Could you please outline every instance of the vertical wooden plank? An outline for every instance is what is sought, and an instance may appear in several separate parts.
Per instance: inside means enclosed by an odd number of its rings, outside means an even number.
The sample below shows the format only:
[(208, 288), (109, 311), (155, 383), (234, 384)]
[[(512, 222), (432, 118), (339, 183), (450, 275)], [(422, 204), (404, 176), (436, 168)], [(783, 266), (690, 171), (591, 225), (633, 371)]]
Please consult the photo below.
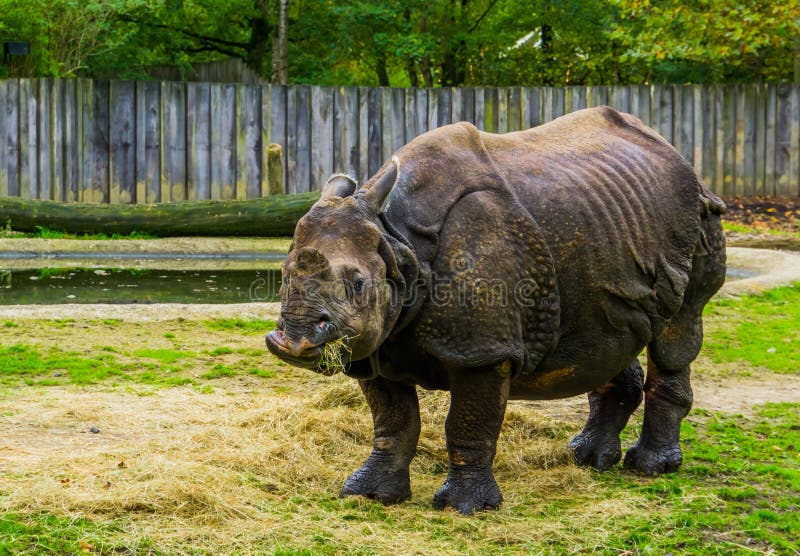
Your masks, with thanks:
[(463, 88), (459, 87), (453, 87), (451, 90), (452, 93), (451, 98), (451, 123), (459, 122), (464, 120), (462, 113), (463, 104), (462, 101)]
[(789, 196), (791, 189), (790, 177), (791, 127), (791, 92), (791, 86), (787, 84), (778, 84), (777, 89), (777, 103), (776, 108), (777, 112), (776, 125), (775, 152), (776, 195)]
[(288, 122), (287, 97), (287, 87), (282, 85), (273, 85), (270, 87), (271, 97), (271, 115), (269, 119), (270, 124), (269, 137), (269, 142), (279, 144), (283, 149), (282, 163), (283, 167), (284, 185), (284, 192), (288, 192), (287, 174), (288, 144), (287, 136)]
[(19, 193), (22, 198), (37, 198), (35, 171), (36, 167), (36, 124), (35, 115), (36, 99), (33, 92), (33, 82), (29, 79), (19, 79), (19, 170), (20, 188)]
[(145, 108), (144, 129), (144, 153), (145, 157), (144, 180), (146, 185), (145, 198), (145, 203), (157, 203), (161, 198), (162, 183), (161, 178), (161, 154), (162, 150), (161, 137), (161, 88), (159, 82), (146, 82), (144, 89), (145, 95), (144, 104)]
[[(262, 194), (263, 166), (264, 150), (261, 131), (261, 110), (262, 106), (261, 89), (260, 85), (243, 85), (243, 102), (240, 123), (244, 129), (243, 134), (245, 138), (244, 145), (244, 176), (237, 178), (237, 190), (238, 198), (259, 198)], [(244, 181), (244, 193), (239, 192), (238, 183)], [(329, 154), (332, 158), (329, 145), (328, 145)]]
[(405, 113), (405, 126), (404, 137), (406, 142), (408, 142), (418, 135), (417, 130), (418, 119), (417, 118), (417, 114), (416, 89), (410, 89), (406, 91), (404, 111)]
[(723, 100), (722, 125), (723, 157), (723, 187), (722, 191), (724, 196), (731, 196), (735, 194), (735, 155), (736, 133), (736, 121), (735, 90), (733, 86), (727, 86), (722, 88)]
[(508, 125), (507, 120), (508, 112), (508, 108), (507, 104), (508, 100), (508, 87), (501, 87), (497, 89), (497, 126), (496, 133), (504, 133), (508, 131)]
[(206, 200), (211, 198), (211, 86), (207, 83), (187, 83), (187, 200)]
[(211, 179), (211, 200), (229, 200), (235, 198), (236, 138), (236, 90), (234, 85), (224, 84), (211, 84), (211, 148), (212, 152)]
[(313, 169), (311, 179), (311, 189), (321, 189), (334, 170), (334, 90), (329, 87), (312, 87), (312, 130), (312, 149)]
[(367, 136), (368, 136), (367, 150), (368, 154), (368, 175), (373, 176), (383, 164), (383, 121), (382, 98), (382, 89), (378, 88), (370, 88), (368, 91), (368, 98), (367, 102), (368, 116), (367, 120), (368, 124)]
[(392, 108), (391, 89), (387, 88), (381, 88), (381, 98), (380, 107), (383, 126), (381, 141), (382, 145), (381, 148), (384, 158), (389, 158), (393, 152), (392, 145), (393, 125)]
[(717, 180), (716, 169), (716, 139), (714, 89), (709, 86), (701, 86), (701, 109), (699, 112), (702, 116), (701, 126), (702, 124), (702, 168), (701, 175), (705, 182), (706, 186), (714, 191)]
[(746, 85), (743, 89), (743, 111), (739, 118), (743, 120), (743, 172), (741, 180), (741, 188), (742, 194), (751, 196), (755, 194), (757, 190), (756, 163), (756, 127), (758, 116), (757, 101), (758, 103), (758, 85)]
[(428, 90), (423, 88), (415, 91), (417, 122), (417, 131), (418, 135), (426, 132), (430, 129), (428, 126), (428, 105), (429, 99), (428, 94)]
[(529, 114), (528, 127), (535, 127), (543, 123), (542, 118), (541, 93), (541, 89), (536, 87), (532, 87), (527, 89), (528, 102), (529, 106)]
[[(0, 79), (0, 197), (7, 197), (9, 194), (8, 171), (7, 124), (7, 80)], [(7, 222), (0, 221), (0, 228), (4, 227)]]
[(163, 83), (162, 106), (162, 159), (164, 163), (162, 167), (162, 174), (164, 178), (161, 185), (161, 202), (182, 201), (186, 199), (186, 94), (185, 83), (179, 82)]
[(725, 107), (725, 87), (716, 84), (713, 88), (714, 102), (713, 100), (714, 112), (714, 123), (715, 129), (714, 133), (715, 141), (715, 169), (714, 171), (715, 179), (713, 191), (719, 195), (724, 195), (725, 183), (725, 120), (726, 116)]
[(50, 116), (51, 106), (51, 80), (45, 78), (37, 80), (38, 100), (36, 117), (38, 125), (37, 161), (38, 187), (38, 198), (42, 200), (51, 200), (52, 196), (50, 164), (52, 160), (51, 141), (52, 124)]
[(7, 155), (6, 160), (8, 191), (8, 196), (20, 196), (20, 177), (19, 168), (20, 146), (19, 80), (11, 79), (6, 82), (6, 105), (2, 107), (6, 114), (6, 127), (0, 130), (5, 137)]
[(777, 195), (778, 183), (775, 164), (776, 156), (777, 105), (777, 88), (775, 84), (768, 84), (766, 90), (766, 117), (765, 140), (765, 195)]
[(522, 122), (521, 87), (511, 87), (507, 89), (507, 131), (512, 132), (524, 129)]
[(668, 85), (656, 86), (656, 101), (654, 104), (654, 123), (658, 125), (657, 130), (667, 141), (674, 144), (673, 129), (673, 119), (674, 91), (673, 87)]
[(461, 89), (461, 116), (462, 120), (475, 124), (476, 120), (475, 107), (475, 89), (472, 87), (465, 87)]
[(297, 137), (298, 133), (297, 122), (297, 106), (298, 86), (289, 86), (287, 90), (286, 127), (286, 148), (284, 154), (287, 161), (287, 172), (286, 176), (287, 186), (287, 192), (291, 194), (302, 192), (302, 189), (298, 187), (297, 170)]
[(94, 120), (94, 81), (82, 78), (78, 83), (78, 102), (80, 107), (79, 136), (79, 185), (78, 200), (82, 202), (90, 202), (92, 198), (91, 188), (94, 179), (93, 150), (94, 146), (92, 141)]
[(235, 135), (236, 139), (235, 144), (235, 183), (234, 198), (238, 200), (243, 200), (247, 198), (247, 175), (246, 160), (247, 150), (246, 143), (247, 139), (246, 135), (248, 119), (245, 95), (246, 90), (244, 84), (236, 84), (236, 126)]
[(109, 199), (110, 175), (109, 138), (110, 122), (109, 89), (110, 83), (106, 80), (98, 80), (94, 82), (93, 99), (92, 156), (92, 178), (89, 182), (90, 190), (84, 193), (84, 201), (97, 203), (107, 203)]
[(675, 133), (680, 136), (680, 147), (679, 151), (690, 164), (694, 165), (694, 129), (696, 118), (694, 110), (694, 89), (690, 86), (680, 86), (680, 97), (681, 107), (680, 118), (676, 123), (676, 129)]
[(452, 89), (448, 87), (443, 87), (437, 90), (438, 94), (437, 99), (437, 112), (436, 127), (440, 127), (452, 123)]
[(65, 162), (64, 167), (66, 185), (65, 201), (72, 202), (78, 200), (79, 182), (79, 172), (80, 162), (78, 156), (79, 134), (79, 109), (77, 99), (77, 80), (70, 80), (65, 82), (64, 101), (65, 106), (64, 129)]
[(557, 118), (565, 114), (565, 96), (563, 87), (553, 88), (553, 109), (552, 113), (553, 119)]
[(400, 149), (405, 143), (405, 90), (401, 88), (395, 88), (390, 90), (391, 96), (391, 112), (392, 124), (391, 147), (391, 152), (393, 153)]
[(734, 194), (740, 197), (744, 192), (744, 185), (746, 178), (744, 171), (745, 157), (745, 92), (744, 87), (740, 85), (735, 85), (735, 106), (733, 115), (734, 119), (734, 132), (735, 136), (734, 143)]
[(541, 90), (542, 121), (543, 124), (551, 121), (554, 119), (553, 110), (553, 87), (543, 87)]
[[(358, 102), (358, 89), (354, 87), (338, 87), (334, 101), (335, 108), (334, 131), (334, 143), (336, 147), (334, 153), (334, 172), (344, 173), (357, 179), (359, 164), (359, 140), (358, 125), (359, 121)], [(410, 96), (413, 102), (413, 93)]]
[(428, 88), (427, 91), (428, 106), (427, 117), (427, 130), (432, 130), (438, 127), (439, 123), (438, 111), (439, 105), (438, 99), (439, 95), (439, 89)]
[(358, 117), (359, 125), (358, 129), (359, 139), (359, 158), (358, 175), (359, 183), (365, 183), (371, 175), (369, 169), (369, 93), (370, 89), (362, 87), (358, 89)]
[(790, 114), (789, 119), (790, 131), (789, 135), (790, 139), (789, 152), (789, 172), (788, 179), (789, 187), (785, 194), (789, 196), (796, 196), (800, 195), (800, 84), (790, 85)]
[(485, 116), (485, 97), (484, 88), (475, 88), (475, 125), (481, 130), (485, 130), (484, 126)]
[(297, 87), (297, 134), (296, 138), (297, 144), (296, 156), (297, 172), (296, 170), (298, 192), (306, 192), (311, 190), (311, 170), (312, 162), (311, 139), (311, 87), (303, 85)]
[(690, 90), (691, 94), (692, 110), (693, 118), (691, 131), (692, 135), (693, 167), (698, 176), (703, 177), (703, 133), (704, 129), (703, 124), (702, 87), (699, 85), (693, 85)]
[(754, 151), (753, 155), (754, 159), (754, 168), (755, 180), (752, 194), (757, 195), (765, 195), (765, 166), (767, 154), (765, 150), (766, 142), (766, 122), (767, 106), (766, 85), (760, 84), (755, 86), (755, 112)]
[(587, 107), (586, 94), (586, 87), (571, 87), (572, 93), (572, 103), (571, 110), (574, 111), (585, 109)]
[(653, 88), (647, 85), (637, 86), (636, 90), (637, 108), (635, 114), (644, 124), (652, 127), (652, 100)]
[(111, 81), (110, 86), (110, 168), (111, 181), (109, 192), (109, 202), (113, 204), (128, 204), (134, 201), (136, 192), (135, 175), (136, 154), (135, 149), (135, 84), (131, 81)]
[(51, 82), (50, 111), (51, 131), (49, 139), (50, 143), (51, 161), (49, 166), (51, 187), (51, 199), (59, 201), (65, 201), (64, 172), (64, 93), (64, 87), (67, 82), (66, 80), (56, 79)]

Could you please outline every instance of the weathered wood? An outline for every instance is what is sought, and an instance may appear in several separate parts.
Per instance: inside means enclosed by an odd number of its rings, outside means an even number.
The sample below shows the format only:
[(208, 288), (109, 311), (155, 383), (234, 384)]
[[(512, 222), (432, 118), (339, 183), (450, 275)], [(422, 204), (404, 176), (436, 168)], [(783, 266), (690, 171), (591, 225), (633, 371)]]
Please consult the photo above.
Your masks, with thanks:
[(778, 178), (775, 165), (776, 155), (776, 150), (775, 145), (776, 141), (777, 117), (777, 87), (773, 84), (767, 85), (766, 96), (766, 117), (765, 140), (765, 195), (773, 195), (777, 194), (778, 186)]
[(438, 127), (438, 111), (439, 105), (438, 101), (439, 91), (438, 89), (427, 89), (428, 106), (427, 119), (427, 130), (432, 130)]
[(84, 200), (96, 203), (108, 202), (110, 181), (109, 166), (109, 132), (110, 124), (109, 101), (109, 80), (94, 81), (93, 94), (93, 113), (91, 134), (92, 152), (92, 174), (88, 190), (84, 192)]
[(276, 195), (249, 200), (215, 201), (193, 201), (140, 205), (123, 205), (68, 203), (22, 199), (14, 197), (0, 198), (0, 214), (11, 220), (15, 229), (27, 232), (35, 231), (39, 226), (69, 233), (129, 234), (138, 231), (157, 236), (183, 236), (187, 235), (226, 236), (291, 236), (298, 220), (303, 216), (318, 197), (318, 193), (313, 192), (300, 195)]
[(766, 143), (766, 119), (767, 105), (766, 86), (760, 84), (755, 87), (755, 105), (754, 155), (754, 165), (755, 181), (753, 190), (753, 194), (761, 195), (765, 195), (765, 167), (767, 154), (765, 149)]
[(535, 127), (543, 123), (542, 115), (541, 94), (541, 88), (531, 87), (533, 88), (528, 88), (527, 92), (529, 108), (529, 127)]
[(714, 93), (715, 157), (715, 180), (712, 190), (719, 195), (723, 195), (725, 187), (725, 131), (726, 121), (725, 98), (724, 87), (717, 85), (713, 87)]
[(6, 127), (0, 130), (5, 137), (7, 156), (6, 162), (8, 185), (8, 195), (13, 196), (20, 196), (20, 181), (19, 162), (20, 152), (19, 89), (19, 80), (8, 80), (6, 83), (6, 100), (7, 104), (4, 108), (6, 112)]
[(236, 95), (235, 86), (211, 84), (211, 147), (213, 155), (211, 169), (211, 200), (228, 200), (233, 199), (235, 194), (236, 130)]
[(521, 87), (511, 87), (507, 89), (507, 131), (511, 132), (521, 130), (527, 128), (522, 123), (522, 105), (521, 101), (522, 95)]
[(37, 194), (33, 198), (53, 200), (53, 195), (50, 164), (53, 158), (51, 139), (52, 128), (51, 111), (51, 98), (50, 79), (45, 78), (37, 80), (38, 98), (36, 117), (38, 126), (36, 153), (36, 157), (38, 181)]
[(679, 118), (676, 114), (675, 129), (675, 134), (679, 139), (679, 151), (690, 164), (694, 165), (694, 124), (695, 120), (694, 107), (694, 92), (692, 86), (682, 86), (677, 89), (680, 91), (680, 113)]
[(357, 178), (359, 165), (358, 102), (358, 89), (353, 87), (339, 87), (336, 91), (334, 102), (335, 109), (334, 126), (334, 172), (343, 173)]
[(702, 131), (702, 140), (699, 144), (702, 151), (702, 168), (700, 174), (708, 188), (714, 190), (716, 182), (716, 148), (714, 98), (714, 88), (707, 86), (700, 86), (700, 110), (695, 112), (703, 117), (698, 126)]
[(392, 153), (398, 150), (407, 142), (405, 136), (405, 114), (404, 110), (405, 102), (405, 90), (401, 88), (394, 88), (390, 90), (390, 99), (392, 127), (391, 138), (391, 151)]
[(545, 123), (552, 121), (553, 117), (553, 89), (549, 87), (541, 89), (542, 122)]
[(736, 96), (734, 88), (724, 88), (723, 93), (722, 133), (724, 149), (723, 154), (724, 176), (722, 193), (727, 196), (735, 194), (735, 177), (736, 173), (735, 169), (736, 133)]
[(742, 195), (744, 192), (744, 185), (746, 178), (744, 171), (745, 149), (745, 120), (744, 116), (745, 106), (745, 95), (744, 88), (740, 85), (736, 85), (734, 91), (734, 102), (735, 106), (734, 111), (734, 131), (735, 135), (734, 144), (734, 195)]
[(64, 119), (63, 123), (64, 137), (64, 176), (65, 184), (64, 201), (73, 202), (78, 199), (79, 181), (79, 169), (78, 148), (79, 138), (77, 92), (77, 82), (73, 80), (64, 81), (63, 99), (64, 105)]
[[(237, 177), (237, 198), (241, 199), (246, 198), (250, 199), (262, 196), (262, 181), (264, 177), (264, 150), (261, 131), (262, 107), (261, 92), (261, 87), (256, 85), (244, 85), (243, 90), (243, 101), (240, 111), (240, 124), (244, 131), (244, 172), (244, 179)], [(243, 194), (238, 184), (243, 181), (245, 186)], [(326, 147), (330, 150), (330, 144)], [(332, 158), (332, 153), (328, 156)]]
[(327, 87), (314, 87), (312, 91), (311, 101), (312, 105), (312, 162), (311, 189), (321, 189), (334, 170), (334, 89)]
[(394, 122), (392, 106), (391, 89), (387, 88), (381, 88), (380, 107), (382, 127), (381, 138), (381, 151), (383, 159), (387, 159), (393, 153), (392, 138), (394, 134)]
[(790, 175), (791, 175), (790, 163), (791, 141), (791, 114), (792, 108), (791, 96), (792, 90), (789, 84), (780, 84), (777, 88), (777, 109), (775, 151), (775, 165), (777, 177), (776, 195), (791, 195), (791, 189)]
[(498, 90), (495, 88), (485, 88), (483, 91), (483, 98), (484, 102), (483, 107), (482, 129), (488, 132), (495, 133), (498, 128)]
[(742, 121), (743, 133), (743, 150), (742, 154), (743, 162), (743, 172), (741, 182), (741, 193), (745, 195), (753, 195), (757, 191), (756, 162), (756, 123), (758, 111), (757, 105), (758, 85), (747, 85), (743, 91), (743, 110), (739, 117)]
[(405, 128), (404, 132), (406, 141), (408, 142), (420, 134), (418, 131), (419, 121), (417, 110), (417, 97), (415, 89), (411, 89), (406, 92), (404, 109), (405, 115)]
[(287, 160), (286, 165), (286, 172), (287, 192), (292, 194), (302, 192), (298, 187), (297, 172), (297, 136), (298, 132), (297, 121), (297, 100), (298, 88), (290, 86), (287, 90), (286, 120), (287, 124), (286, 131), (286, 146), (284, 151)]
[(109, 195), (109, 202), (113, 204), (121, 203), (127, 204), (135, 201), (136, 189), (136, 168), (135, 133), (136, 129), (135, 112), (135, 83), (131, 81), (113, 81), (110, 85), (110, 169), (111, 179)]
[[(278, 144), (282, 146), (285, 154), (287, 147), (287, 128), (288, 124), (287, 113), (287, 87), (283, 85), (270, 85), (271, 101), (271, 114), (268, 137), (268, 142)], [(284, 179), (287, 175), (287, 157), (283, 156), (283, 173)]]
[(184, 83), (174, 82), (164, 83), (162, 90), (162, 112), (161, 116), (162, 142), (162, 177), (161, 202), (178, 201), (186, 200), (186, 89)]
[(552, 97), (553, 104), (552, 115), (553, 119), (557, 118), (565, 114), (565, 100), (564, 89), (563, 87), (553, 88), (553, 99)]
[(368, 153), (368, 175), (370, 176), (376, 173), (383, 163), (383, 130), (382, 89), (370, 89), (368, 93), (368, 101), (367, 103), (368, 115), (367, 121), (368, 129), (367, 149)]
[(437, 99), (437, 122), (436, 127), (440, 127), (452, 123), (452, 115), (451, 111), (452, 107), (452, 89), (448, 87), (443, 87), (437, 90), (438, 94)]
[(211, 198), (211, 166), (212, 162), (211, 141), (211, 86), (207, 83), (187, 83), (187, 200), (206, 200)]
[(699, 176), (703, 177), (703, 146), (702, 105), (702, 87), (698, 85), (692, 85), (690, 89), (692, 112), (694, 118), (689, 132), (692, 138), (692, 161), (694, 170)]
[(507, 102), (508, 88), (504, 87), (497, 89), (497, 126), (496, 133), (506, 133), (508, 130), (507, 118), (508, 114), (508, 107)]
[(53, 80), (51, 84), (50, 109), (51, 132), (49, 137), (51, 157), (49, 163), (49, 167), (51, 186), (51, 199), (57, 201), (65, 201), (64, 165), (64, 132), (63, 125), (65, 117), (64, 110), (64, 89), (67, 82), (63, 80)]
[(283, 174), (282, 149), (280, 145), (275, 143), (270, 143), (266, 149), (266, 166), (268, 190), (269, 195), (280, 195), (284, 193), (285, 189)]
[(361, 87), (358, 91), (359, 149), (359, 171), (357, 176), (359, 183), (363, 183), (367, 181), (369, 177), (369, 89)]
[(311, 104), (311, 87), (307, 86), (299, 86), (297, 96), (297, 116), (296, 123), (297, 127), (296, 146), (296, 151), (297, 163), (296, 168), (297, 192), (306, 192), (311, 190), (311, 168), (312, 162), (311, 139), (312, 127)]
[(146, 203), (157, 203), (161, 197), (161, 153), (162, 149), (160, 124), (161, 120), (161, 88), (157, 82), (148, 82), (145, 86), (144, 106), (146, 111), (144, 118), (144, 137), (145, 143), (144, 147), (145, 163), (144, 171), (145, 191)]
[(788, 195), (792, 196), (796, 196), (800, 195), (800, 87), (797, 83), (792, 86), (791, 99), (791, 106), (790, 123), (791, 127), (790, 134), (790, 156), (789, 179), (790, 185)]
[(462, 89), (457, 87), (452, 88), (451, 109), (451, 114), (452, 122), (457, 122), (464, 121), (462, 113), (463, 104), (462, 101)]
[(36, 121), (36, 109), (37, 99), (35, 95), (35, 82), (29, 79), (19, 79), (19, 172), (20, 186), (19, 193), (22, 198), (37, 198), (37, 176), (36, 151), (37, 143), (36, 134), (37, 130)]
[[(77, 81), (77, 100), (78, 114), (77, 118), (78, 128), (78, 188), (76, 201), (86, 202), (85, 194), (92, 175), (92, 166), (91, 162), (92, 152), (91, 136), (93, 113), (93, 81), (81, 79)], [(158, 201), (157, 197), (153, 202)]]
[[(0, 80), (0, 197), (4, 197), (9, 195), (8, 157), (7, 138), (7, 109), (8, 105), (7, 94), (7, 82)], [(5, 224), (0, 221), (0, 228)]]

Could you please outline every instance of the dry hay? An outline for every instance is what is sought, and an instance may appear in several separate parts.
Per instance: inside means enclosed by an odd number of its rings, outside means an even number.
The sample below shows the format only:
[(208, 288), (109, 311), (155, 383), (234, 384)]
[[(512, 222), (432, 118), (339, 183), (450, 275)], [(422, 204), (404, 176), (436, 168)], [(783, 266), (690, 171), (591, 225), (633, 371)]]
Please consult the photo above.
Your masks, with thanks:
[[(506, 497), (505, 506), (490, 519), (465, 520), (453, 513), (433, 510), (429, 499), (445, 478), (447, 467), (443, 428), (449, 396), (440, 392), (421, 392), (422, 433), (417, 457), (412, 465), (412, 501), (382, 510), (381, 518), (374, 517), (375, 504), (361, 499), (335, 500), (344, 478), (370, 453), (372, 421), (355, 381), (342, 376), (329, 379), (314, 396), (304, 392), (278, 394), (267, 390), (234, 395), (224, 393), (202, 394), (183, 388), (163, 389), (145, 398), (122, 392), (102, 392), (71, 388), (25, 390), (24, 396), (0, 400), (8, 424), (0, 446), (0, 506), (4, 511), (53, 513), (124, 522), (118, 541), (131, 547), (147, 537), (163, 550), (179, 552), (187, 545), (211, 552), (220, 547), (247, 554), (255, 545), (285, 546), (320, 535), (340, 546), (369, 546), (379, 552), (410, 553), (424, 548), (426, 553), (449, 553), (453, 546), (431, 538), (423, 524), (432, 519), (444, 520), (457, 534), (476, 535), (510, 545), (566, 536), (574, 524), (600, 523), (610, 515), (636, 511), (635, 501), (616, 501), (613, 510), (598, 503), (584, 505), (565, 521), (563, 515), (548, 528), (530, 528), (516, 511), (555, 499), (586, 495), (595, 487), (588, 472), (571, 464), (566, 441), (577, 430), (576, 425), (556, 421), (526, 406), (510, 406), (502, 431), (495, 468)], [(421, 521), (423, 526), (396, 528), (392, 523)], [(99, 435), (87, 432), (92, 425), (101, 428)], [(361, 517), (343, 522), (343, 513)]]

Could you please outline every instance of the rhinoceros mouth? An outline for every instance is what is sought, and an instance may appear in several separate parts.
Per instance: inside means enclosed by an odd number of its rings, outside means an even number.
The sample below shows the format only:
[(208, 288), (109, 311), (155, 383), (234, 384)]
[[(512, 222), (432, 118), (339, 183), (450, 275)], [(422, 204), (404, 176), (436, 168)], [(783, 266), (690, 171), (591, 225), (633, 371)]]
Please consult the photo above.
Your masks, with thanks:
[(312, 343), (304, 338), (295, 346), (291, 346), (287, 340), (282, 330), (276, 330), (266, 335), (266, 345), (271, 353), (282, 360), (295, 366), (305, 368), (314, 369), (322, 354), (326, 342)]

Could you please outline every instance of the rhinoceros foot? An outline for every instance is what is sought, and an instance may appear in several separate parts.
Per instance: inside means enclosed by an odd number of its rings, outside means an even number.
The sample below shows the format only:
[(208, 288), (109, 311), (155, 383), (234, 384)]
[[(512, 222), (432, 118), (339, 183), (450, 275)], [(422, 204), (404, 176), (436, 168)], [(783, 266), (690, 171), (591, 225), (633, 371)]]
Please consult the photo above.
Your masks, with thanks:
[(356, 495), (379, 501), (385, 505), (398, 504), (410, 498), (411, 494), (409, 471), (407, 467), (403, 469), (392, 469), (390, 464), (372, 454), (365, 463), (348, 478), (338, 496), (343, 497)]
[(585, 466), (591, 466), (601, 471), (605, 471), (620, 461), (622, 453), (618, 435), (598, 433), (590, 430), (585, 430), (570, 440), (569, 447), (577, 464)]
[(643, 475), (650, 476), (655, 476), (666, 473), (676, 472), (682, 464), (682, 453), (678, 444), (653, 447), (644, 445), (640, 442), (627, 451), (624, 461), (624, 467), (628, 469), (634, 470)]
[(483, 472), (451, 474), (436, 494), (433, 501), (434, 505), (437, 509), (443, 509), (448, 506), (453, 507), (464, 515), (470, 515), (477, 511), (498, 508), (502, 502), (503, 498), (500, 490), (490, 470)]

